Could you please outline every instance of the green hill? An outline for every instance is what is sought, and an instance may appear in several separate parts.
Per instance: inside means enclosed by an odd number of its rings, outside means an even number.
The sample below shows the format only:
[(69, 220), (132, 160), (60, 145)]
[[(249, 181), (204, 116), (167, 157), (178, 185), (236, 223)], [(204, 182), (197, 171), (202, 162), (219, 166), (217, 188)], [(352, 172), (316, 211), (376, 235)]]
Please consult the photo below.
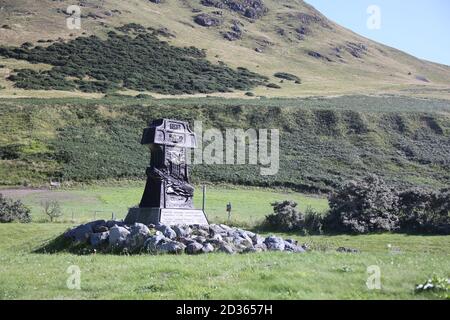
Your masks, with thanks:
[(190, 121), (201, 120), (204, 128), (279, 128), (281, 132), (280, 141), (280, 169), (277, 175), (263, 177), (256, 166), (195, 165), (192, 170), (195, 181), (225, 182), (261, 186), (282, 186), (304, 191), (328, 191), (344, 180), (364, 176), (369, 172), (378, 174), (397, 186), (423, 185), (436, 188), (448, 186), (450, 179), (450, 106), (443, 100), (385, 97), (380, 98), (359, 96), (322, 99), (257, 99), (253, 100), (212, 98), (184, 99), (160, 99), (111, 96), (104, 99), (5, 99), (0, 102), (0, 185), (35, 184), (47, 183), (49, 178), (59, 177), (66, 181), (87, 181), (99, 179), (143, 179), (149, 155), (147, 149), (139, 144), (141, 133), (149, 120), (162, 117), (174, 117)]
[[(0, 13), (0, 45), (21, 47), (25, 43), (24, 51), (30, 46), (40, 46), (39, 52), (44, 53), (47, 46), (61, 48), (63, 43), (74, 45), (87, 40), (73, 40), (80, 37), (98, 36), (104, 40), (110, 32), (130, 23), (136, 23), (170, 45), (181, 48), (193, 46), (200, 50), (206, 49), (205, 57), (209, 62), (208, 68), (228, 67), (235, 71), (240, 67), (268, 78), (272, 85), (252, 86), (227, 84), (225, 89), (213, 79), (210, 85), (202, 83), (198, 89), (165, 90), (154, 86), (139, 84), (140, 80), (147, 77), (154, 65), (148, 55), (160, 46), (157, 41), (150, 41), (117, 60), (116, 66), (140, 64), (142, 68), (131, 68), (124, 74), (136, 83), (124, 86), (119, 82), (118, 88), (131, 95), (139, 92), (156, 93), (160, 95), (215, 91), (217, 95), (229, 97), (243, 97), (248, 88), (256, 95), (290, 97), (322, 95), (332, 96), (346, 94), (375, 94), (390, 93), (408, 95), (450, 98), (450, 67), (421, 60), (400, 51), (366, 39), (332, 22), (311, 6), (300, 0), (167, 0), (158, 3), (146, 0), (115, 1), (109, 0), (79, 0), (81, 11), (81, 30), (67, 29), (66, 20), (71, 17), (66, 11), (71, 1), (41, 1), (21, 0), (3, 4)], [(41, 73), (61, 66), (54, 62), (39, 58), (28, 63), (25, 56), (7, 55), (0, 58), (0, 97), (59, 97), (63, 96), (100, 97), (100, 93), (85, 93), (85, 91), (104, 91), (103, 77), (97, 73), (59, 73), (57, 78), (63, 86), (27, 86), (7, 79), (12, 75), (17, 77), (16, 69), (29, 69), (34, 70), (18, 76), (49, 81)], [(302, 81), (282, 80), (274, 75), (288, 73)], [(155, 67), (153, 76), (157, 78), (165, 75)], [(166, 66), (171, 56), (161, 58), (161, 66)], [(105, 54), (105, 60), (111, 57)], [(53, 89), (44, 91), (38, 89)]]

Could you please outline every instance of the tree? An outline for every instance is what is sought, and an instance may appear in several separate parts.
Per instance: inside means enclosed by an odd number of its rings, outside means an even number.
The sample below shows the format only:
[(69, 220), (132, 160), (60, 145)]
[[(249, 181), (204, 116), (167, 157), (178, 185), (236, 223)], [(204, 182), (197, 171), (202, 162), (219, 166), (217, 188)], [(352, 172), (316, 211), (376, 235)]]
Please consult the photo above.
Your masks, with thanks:
[(62, 213), (59, 202), (55, 200), (51, 201), (47, 200), (41, 202), (41, 207), (42, 207), (45, 214), (50, 218), (50, 222), (52, 222), (59, 217), (62, 216)]

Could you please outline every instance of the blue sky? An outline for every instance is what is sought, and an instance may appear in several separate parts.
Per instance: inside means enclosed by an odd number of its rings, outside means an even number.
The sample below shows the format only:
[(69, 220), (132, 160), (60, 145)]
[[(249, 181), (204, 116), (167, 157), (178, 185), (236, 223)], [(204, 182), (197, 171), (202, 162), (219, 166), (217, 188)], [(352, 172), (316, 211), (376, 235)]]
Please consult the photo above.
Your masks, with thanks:
[[(305, 0), (333, 21), (366, 37), (406, 52), (420, 58), (444, 64), (450, 65), (450, 0), (444, 0), (329, 0)], [(367, 21), (371, 15), (366, 11), (370, 5), (377, 5), (380, 10), (380, 29), (368, 29)]]

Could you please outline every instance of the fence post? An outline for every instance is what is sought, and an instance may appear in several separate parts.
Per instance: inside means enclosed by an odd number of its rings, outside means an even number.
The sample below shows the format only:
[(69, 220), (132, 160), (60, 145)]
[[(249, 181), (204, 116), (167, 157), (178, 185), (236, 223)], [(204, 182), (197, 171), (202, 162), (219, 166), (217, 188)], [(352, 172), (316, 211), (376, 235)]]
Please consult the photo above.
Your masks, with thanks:
[(203, 185), (202, 188), (203, 199), (202, 200), (202, 211), (205, 212), (206, 196), (206, 185)]

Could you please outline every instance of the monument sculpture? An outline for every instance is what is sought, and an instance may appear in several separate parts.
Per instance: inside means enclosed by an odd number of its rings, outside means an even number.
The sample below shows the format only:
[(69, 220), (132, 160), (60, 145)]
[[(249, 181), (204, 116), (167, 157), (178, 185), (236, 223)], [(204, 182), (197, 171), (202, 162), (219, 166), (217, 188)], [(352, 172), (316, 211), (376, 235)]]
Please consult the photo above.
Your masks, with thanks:
[(149, 146), (151, 154), (150, 166), (146, 169), (147, 179), (145, 189), (139, 207), (130, 209), (124, 223), (131, 224), (137, 222), (147, 224), (154, 224), (161, 223), (167, 225), (195, 224), (202, 225), (207, 225), (208, 221), (203, 210), (194, 209), (193, 202), (194, 188), (189, 182), (189, 173), (186, 159), (188, 149), (196, 148), (196, 137), (189, 127), (187, 122), (165, 119), (160, 119), (152, 122), (148, 128), (144, 129), (141, 144)]

